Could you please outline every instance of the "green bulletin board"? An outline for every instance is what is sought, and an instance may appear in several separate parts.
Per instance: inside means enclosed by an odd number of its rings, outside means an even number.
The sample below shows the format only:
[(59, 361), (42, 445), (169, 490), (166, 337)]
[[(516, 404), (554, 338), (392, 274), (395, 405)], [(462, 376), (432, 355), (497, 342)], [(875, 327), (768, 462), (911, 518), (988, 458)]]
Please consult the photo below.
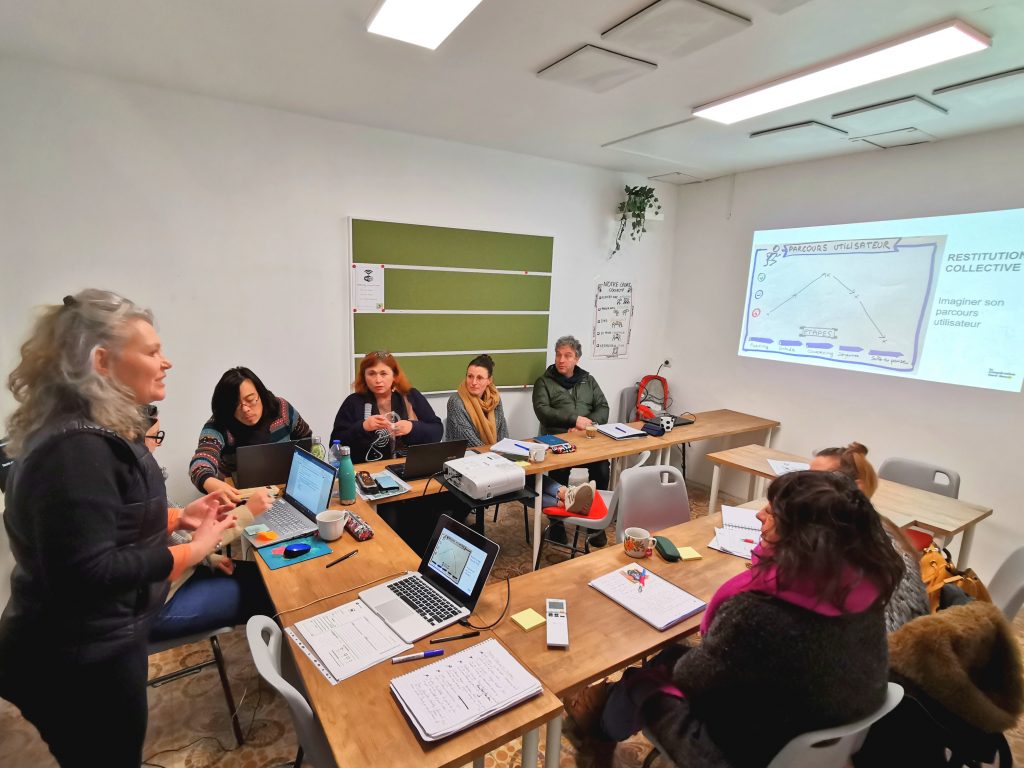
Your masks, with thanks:
[[(464, 377), (467, 363), (478, 353), (490, 353), (495, 361), (495, 384), (500, 387), (530, 386), (545, 370), (550, 302), (553, 238), (354, 219), (350, 221), (353, 276), (353, 374), (360, 359), (369, 351), (387, 350), (395, 354), (414, 387), (423, 392), (455, 391)], [(360, 310), (355, 294), (355, 273), (362, 267), (383, 267), (383, 308)]]

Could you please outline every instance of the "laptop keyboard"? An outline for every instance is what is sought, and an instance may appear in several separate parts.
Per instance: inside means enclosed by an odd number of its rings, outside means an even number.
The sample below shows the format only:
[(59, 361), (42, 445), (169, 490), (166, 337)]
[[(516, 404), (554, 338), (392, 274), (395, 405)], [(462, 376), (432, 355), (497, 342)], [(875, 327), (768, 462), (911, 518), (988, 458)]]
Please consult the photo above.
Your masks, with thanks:
[(272, 505), (259, 519), (259, 521), (278, 533), (280, 538), (294, 537), (304, 535), (312, 530), (312, 525), (308, 519), (282, 499), (278, 499)]
[(389, 584), (388, 588), (432, 625), (439, 623), (454, 616), (459, 612), (460, 608), (424, 583), (420, 578), (410, 576)]

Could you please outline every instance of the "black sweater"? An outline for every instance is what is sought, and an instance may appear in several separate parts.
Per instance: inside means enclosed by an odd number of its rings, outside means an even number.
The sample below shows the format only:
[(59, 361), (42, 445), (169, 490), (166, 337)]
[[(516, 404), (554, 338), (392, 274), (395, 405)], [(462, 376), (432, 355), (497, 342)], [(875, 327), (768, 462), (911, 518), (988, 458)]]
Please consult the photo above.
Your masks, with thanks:
[(11, 578), (11, 597), (0, 621), (0, 665), (23, 662), (25, 652), (56, 653), (88, 661), (112, 657), (128, 644), (146, 643), (150, 622), (163, 604), (173, 563), (167, 540), (167, 500), (162, 474), (150, 453), (140, 444), (131, 444), (103, 428), (89, 427), (83, 431), (59, 432), (41, 441), (13, 466), (4, 520), (16, 564)]
[(674, 763), (689, 768), (765, 766), (790, 739), (802, 733), (854, 721), (874, 711), (884, 700), (887, 682), (887, 649), (883, 610), (879, 604), (862, 613), (828, 617), (761, 593), (745, 592), (722, 603), (703, 642), (683, 655), (674, 667), (673, 682), (684, 692), (685, 700), (657, 694), (644, 707), (645, 720)]
[[(366, 406), (370, 406), (371, 415), (379, 414), (374, 397), (370, 394), (353, 393), (344, 400), (336, 416), (330, 441), (340, 440), (342, 444), (350, 447), (353, 463), (368, 462), (368, 454), (377, 434), (366, 432), (363, 428)], [(399, 439), (400, 444), (411, 445), (439, 442), (443, 437), (444, 425), (434, 412), (426, 398), (417, 389), (410, 389), (407, 396), (418, 420), (412, 422), (412, 432)], [(392, 396), (392, 410), (403, 419), (409, 418), (405, 403), (400, 393), (394, 392)], [(382, 440), (382, 445), (379, 449), (382, 455), (376, 458), (393, 458), (390, 452), (390, 441)]]

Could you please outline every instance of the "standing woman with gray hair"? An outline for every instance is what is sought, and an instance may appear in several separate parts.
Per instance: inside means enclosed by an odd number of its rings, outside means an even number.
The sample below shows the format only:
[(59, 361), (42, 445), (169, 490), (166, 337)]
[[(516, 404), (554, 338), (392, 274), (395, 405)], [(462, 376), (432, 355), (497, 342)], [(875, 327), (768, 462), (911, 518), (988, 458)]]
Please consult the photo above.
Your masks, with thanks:
[[(208, 495), (179, 510), (169, 511), (162, 473), (143, 441), (148, 423), (142, 407), (165, 397), (164, 378), (169, 367), (150, 313), (117, 294), (88, 288), (43, 311), (21, 349), (21, 360), (7, 380), (18, 406), (8, 421), (14, 463), (8, 481), (5, 523), (15, 561), (10, 600), (0, 618), (0, 696), (14, 703), (37, 729), (62, 767), (94, 765), (98, 757), (87, 745), (99, 745), (104, 766), (139, 766), (147, 723), (147, 641), (150, 625), (164, 603), (170, 581), (214, 551), (224, 530), (235, 522), (216, 493)], [(176, 525), (192, 531), (192, 542), (168, 547), (168, 529)]]

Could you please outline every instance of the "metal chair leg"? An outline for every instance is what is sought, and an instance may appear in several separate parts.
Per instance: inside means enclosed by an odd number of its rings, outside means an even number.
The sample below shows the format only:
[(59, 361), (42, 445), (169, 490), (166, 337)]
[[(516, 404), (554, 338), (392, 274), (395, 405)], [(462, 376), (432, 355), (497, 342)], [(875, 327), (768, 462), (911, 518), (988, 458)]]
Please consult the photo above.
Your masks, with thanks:
[(216, 635), (212, 635), (209, 639), (213, 650), (222, 686), (225, 696), (232, 722), (232, 726), (238, 747), (244, 745), (244, 738), (239, 719), (237, 710), (231, 690), (227, 674), (223, 656), (219, 641)]

